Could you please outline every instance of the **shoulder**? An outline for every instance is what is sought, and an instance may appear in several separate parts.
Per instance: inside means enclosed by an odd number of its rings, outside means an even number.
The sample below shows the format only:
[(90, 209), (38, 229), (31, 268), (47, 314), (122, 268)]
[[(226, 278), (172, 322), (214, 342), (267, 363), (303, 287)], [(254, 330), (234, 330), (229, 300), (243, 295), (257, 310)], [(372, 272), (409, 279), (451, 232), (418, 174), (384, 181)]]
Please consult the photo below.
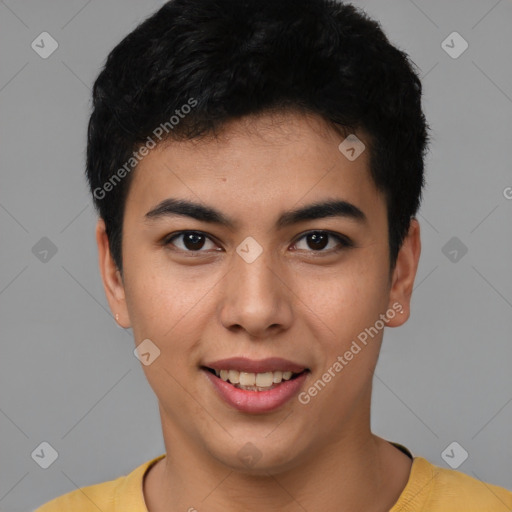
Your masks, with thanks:
[(116, 490), (124, 477), (105, 482), (80, 488), (55, 498), (36, 509), (34, 512), (63, 512), (68, 511), (81, 512), (98, 511), (109, 512), (114, 510)]
[(467, 512), (484, 510), (489, 512), (494, 511), (499, 512), (512, 510), (512, 492), (504, 488), (481, 480), (456, 470), (439, 467), (432, 465), (435, 476), (434, 484), (431, 497), (431, 501), (433, 505), (437, 502), (441, 503), (444, 501), (448, 503), (451, 500), (458, 505), (461, 511)]
[(148, 512), (145, 504), (142, 485), (144, 476), (148, 469), (165, 455), (165, 453), (140, 465), (128, 474), (109, 481), (79, 488), (68, 493), (57, 497), (37, 508), (34, 512), (99, 512), (114, 512), (120, 510), (124, 512)]
[(512, 492), (502, 487), (488, 483), (459, 471), (440, 467), (433, 464), (421, 457), (415, 457), (409, 481), (393, 511), (406, 512), (419, 509), (431, 512), (479, 512), (484, 510), (488, 512), (506, 512), (512, 510)]

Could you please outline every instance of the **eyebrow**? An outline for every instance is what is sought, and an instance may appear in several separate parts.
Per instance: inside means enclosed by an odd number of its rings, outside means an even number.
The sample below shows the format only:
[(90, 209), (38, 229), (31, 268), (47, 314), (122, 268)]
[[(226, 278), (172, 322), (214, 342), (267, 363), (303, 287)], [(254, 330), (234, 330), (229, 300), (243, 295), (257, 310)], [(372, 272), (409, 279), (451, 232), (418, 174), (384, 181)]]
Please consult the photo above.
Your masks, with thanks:
[[(282, 213), (275, 224), (278, 229), (286, 227), (302, 222), (331, 217), (338, 217), (347, 218), (362, 223), (367, 223), (367, 218), (363, 211), (354, 205), (344, 200), (334, 199), (315, 203)], [(186, 216), (204, 222), (220, 225), (232, 229), (239, 225), (236, 221), (212, 207), (182, 199), (167, 198), (146, 213), (145, 220), (157, 220), (161, 218), (176, 216)]]

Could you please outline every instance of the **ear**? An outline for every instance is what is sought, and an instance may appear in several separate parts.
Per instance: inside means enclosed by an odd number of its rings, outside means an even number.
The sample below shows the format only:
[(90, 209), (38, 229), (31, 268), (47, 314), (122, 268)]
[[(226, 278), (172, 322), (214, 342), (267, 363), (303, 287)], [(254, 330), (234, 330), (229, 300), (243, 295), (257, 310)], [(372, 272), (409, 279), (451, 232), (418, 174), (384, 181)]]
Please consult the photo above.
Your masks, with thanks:
[(404, 324), (408, 319), (410, 315), (410, 302), (421, 250), (420, 227), (417, 220), (414, 218), (411, 220), (408, 232), (399, 251), (392, 277), (388, 308), (392, 309), (397, 312), (392, 319), (390, 318), (386, 325), (390, 327), (397, 327)]
[(119, 325), (124, 328), (128, 328), (131, 326), (128, 311), (126, 305), (124, 285), (122, 276), (113, 259), (111, 254), (104, 220), (100, 217), (98, 220), (96, 228), (96, 238), (98, 249), (99, 266), (104, 288), (109, 305), (114, 317)]

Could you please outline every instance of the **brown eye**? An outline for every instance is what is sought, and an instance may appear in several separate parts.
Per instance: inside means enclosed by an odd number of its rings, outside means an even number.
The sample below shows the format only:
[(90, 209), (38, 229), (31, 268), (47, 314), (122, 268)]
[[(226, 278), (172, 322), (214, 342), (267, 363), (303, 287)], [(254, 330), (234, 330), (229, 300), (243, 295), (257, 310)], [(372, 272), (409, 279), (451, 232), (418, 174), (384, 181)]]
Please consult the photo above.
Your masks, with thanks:
[[(177, 248), (186, 252), (206, 252), (200, 250), (204, 248), (208, 241), (214, 245), (209, 238), (204, 234), (200, 232), (192, 231), (185, 231), (180, 233), (179, 233), (172, 236), (165, 241), (165, 245), (173, 245)], [(175, 244), (174, 241), (179, 239), (182, 238), (181, 244)]]
[(306, 240), (311, 244), (310, 247), (315, 250), (321, 250), (325, 248), (328, 244), (329, 238), (329, 234), (315, 232), (310, 234), (306, 235)]
[[(307, 247), (299, 250), (309, 250), (328, 253), (331, 252), (335, 252), (344, 248), (350, 247), (354, 244), (346, 237), (325, 231), (313, 231), (303, 235), (299, 240), (305, 239)], [(330, 249), (332, 250), (323, 251), (328, 245), (331, 238), (339, 243)], [(294, 246), (298, 246), (297, 242)]]

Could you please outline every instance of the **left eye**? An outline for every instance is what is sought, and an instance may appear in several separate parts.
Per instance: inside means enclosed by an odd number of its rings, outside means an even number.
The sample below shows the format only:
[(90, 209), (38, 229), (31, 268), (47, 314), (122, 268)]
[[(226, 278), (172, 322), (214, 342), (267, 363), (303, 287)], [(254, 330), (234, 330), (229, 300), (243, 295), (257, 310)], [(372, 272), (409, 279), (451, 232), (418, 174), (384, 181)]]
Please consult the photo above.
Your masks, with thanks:
[[(351, 241), (347, 238), (341, 235), (337, 235), (326, 231), (313, 231), (303, 235), (303, 236), (299, 238), (299, 241), (303, 239), (307, 239), (307, 243), (312, 247), (314, 252), (335, 252), (342, 249), (342, 248), (351, 247), (352, 245)], [(328, 241), (329, 237), (334, 239), (339, 243), (334, 248), (329, 251), (322, 251), (328, 245)]]
[[(309, 246), (309, 248), (298, 250), (311, 250), (315, 252), (334, 252), (353, 245), (349, 238), (344, 236), (335, 234), (325, 231), (312, 231), (302, 235), (294, 245), (295, 248), (301, 240), (306, 239)], [(207, 240), (215, 247), (216, 245), (208, 236), (201, 232), (193, 231), (183, 231), (183, 232), (175, 234), (163, 241), (165, 245), (174, 245), (179, 249), (185, 252), (206, 252), (202, 250), (205, 246)], [(330, 238), (338, 242), (337, 246), (327, 251), (323, 251), (328, 244)], [(173, 241), (182, 238), (181, 247)]]

